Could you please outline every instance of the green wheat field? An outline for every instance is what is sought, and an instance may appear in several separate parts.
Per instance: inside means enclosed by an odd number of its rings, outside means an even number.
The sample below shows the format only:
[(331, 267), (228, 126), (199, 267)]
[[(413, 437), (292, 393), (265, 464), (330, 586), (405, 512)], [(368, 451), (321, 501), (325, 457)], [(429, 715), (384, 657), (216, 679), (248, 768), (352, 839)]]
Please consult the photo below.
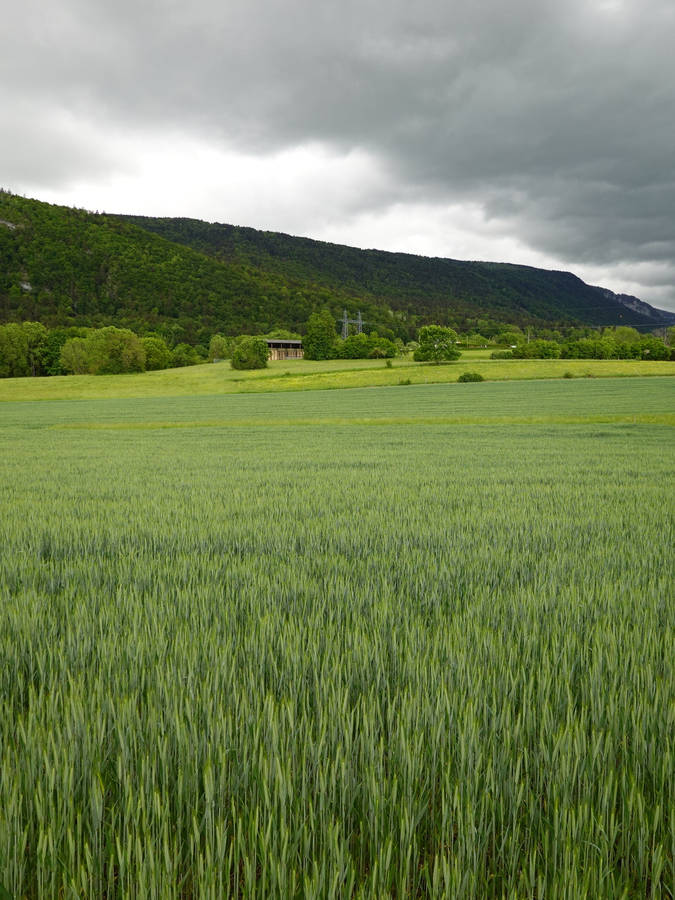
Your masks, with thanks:
[(0, 403), (0, 885), (13, 898), (570, 898), (673, 898), (675, 879), (675, 675), (673, 378), (655, 377), (394, 386), (325, 391)]

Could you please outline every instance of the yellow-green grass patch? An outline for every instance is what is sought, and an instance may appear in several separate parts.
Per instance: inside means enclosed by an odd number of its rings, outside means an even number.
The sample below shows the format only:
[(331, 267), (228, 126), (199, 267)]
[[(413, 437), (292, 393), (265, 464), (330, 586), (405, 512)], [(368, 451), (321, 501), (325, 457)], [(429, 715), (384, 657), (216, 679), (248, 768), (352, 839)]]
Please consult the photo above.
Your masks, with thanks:
[(485, 351), (470, 351), (456, 362), (443, 365), (420, 364), (407, 359), (394, 359), (390, 368), (381, 360), (341, 360), (319, 361), (298, 360), (272, 361), (267, 369), (247, 372), (233, 370), (227, 362), (129, 375), (94, 376), (65, 376), (0, 380), (0, 401), (188, 396), (230, 393), (280, 392), (394, 385), (403, 383), (424, 384), (456, 382), (461, 373), (468, 370), (477, 372), (489, 381), (499, 381), (561, 378), (566, 376), (595, 378), (675, 375), (675, 361), (599, 360), (493, 360), (485, 358)]

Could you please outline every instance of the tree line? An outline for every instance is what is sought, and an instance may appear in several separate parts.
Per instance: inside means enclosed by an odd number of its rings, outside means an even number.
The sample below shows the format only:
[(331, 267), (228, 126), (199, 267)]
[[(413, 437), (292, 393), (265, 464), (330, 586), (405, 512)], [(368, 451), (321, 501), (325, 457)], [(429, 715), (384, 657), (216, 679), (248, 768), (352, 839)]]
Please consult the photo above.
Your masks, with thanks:
[(0, 377), (50, 376), (72, 374), (119, 374), (190, 365), (205, 361), (207, 355), (186, 344), (179, 344), (171, 349), (161, 336), (150, 334), (140, 337), (131, 330), (109, 326), (98, 329), (77, 327), (49, 329), (39, 322), (22, 322), (0, 326)]
[(507, 350), (492, 352), (492, 358), (520, 358), (607, 359), (641, 359), (664, 360), (675, 359), (675, 347), (671, 346), (675, 337), (675, 328), (669, 328), (667, 332), (668, 343), (651, 333), (642, 334), (630, 326), (619, 326), (615, 328), (606, 328), (602, 332), (587, 336), (556, 340), (536, 339), (527, 341), (523, 335), (516, 336), (516, 343)]
[(374, 329), (367, 333), (351, 334), (344, 340), (337, 335), (335, 318), (329, 309), (310, 315), (303, 333), (278, 328), (263, 334), (230, 336), (219, 333), (212, 335), (208, 343), (195, 346), (182, 342), (171, 345), (162, 334), (150, 332), (140, 335), (129, 329), (107, 326), (102, 328), (70, 327), (48, 328), (40, 322), (13, 322), (0, 326), (0, 378), (76, 374), (118, 374), (196, 365), (207, 361), (230, 360), (235, 368), (256, 368), (265, 366), (267, 361), (266, 339), (302, 339), (306, 359), (389, 359), (395, 356), (409, 354), (417, 361), (444, 361), (458, 358), (462, 349), (493, 347), (492, 358), (644, 359), (663, 360), (675, 358), (675, 328), (668, 329), (665, 341), (651, 333), (643, 334), (626, 325), (595, 332), (590, 329), (573, 330), (565, 337), (544, 330), (545, 337), (522, 332), (513, 324), (490, 338), (476, 332), (461, 334), (450, 328), (436, 325), (422, 326), (416, 334), (416, 340), (407, 342), (384, 336)]

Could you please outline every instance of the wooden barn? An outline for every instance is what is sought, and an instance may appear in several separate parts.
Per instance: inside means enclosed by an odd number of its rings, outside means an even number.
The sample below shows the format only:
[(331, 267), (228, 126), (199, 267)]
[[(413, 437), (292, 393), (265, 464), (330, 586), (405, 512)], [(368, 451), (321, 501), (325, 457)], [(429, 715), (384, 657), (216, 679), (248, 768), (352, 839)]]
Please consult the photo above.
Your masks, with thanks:
[(293, 339), (288, 340), (276, 339), (266, 339), (267, 344), (270, 352), (270, 360), (300, 359), (304, 357), (304, 352), (301, 340)]

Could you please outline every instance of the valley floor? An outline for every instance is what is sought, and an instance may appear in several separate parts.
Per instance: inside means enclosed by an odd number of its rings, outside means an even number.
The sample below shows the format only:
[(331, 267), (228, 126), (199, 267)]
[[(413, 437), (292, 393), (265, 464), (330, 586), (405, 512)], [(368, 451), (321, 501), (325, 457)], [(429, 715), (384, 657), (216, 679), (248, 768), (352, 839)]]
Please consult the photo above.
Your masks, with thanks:
[(266, 370), (234, 371), (228, 362), (118, 376), (62, 376), (43, 378), (0, 379), (0, 401), (60, 399), (92, 399), (98, 397), (134, 397), (191, 396), (204, 394), (278, 392), (393, 385), (409, 382), (415, 384), (452, 383), (465, 371), (478, 372), (488, 381), (500, 381), (569, 378), (595, 378), (675, 375), (675, 361), (601, 360), (491, 360), (489, 351), (464, 351), (459, 361), (443, 365), (420, 364), (408, 359), (393, 359), (391, 369), (381, 360), (341, 360), (319, 361), (297, 360), (271, 361)]

